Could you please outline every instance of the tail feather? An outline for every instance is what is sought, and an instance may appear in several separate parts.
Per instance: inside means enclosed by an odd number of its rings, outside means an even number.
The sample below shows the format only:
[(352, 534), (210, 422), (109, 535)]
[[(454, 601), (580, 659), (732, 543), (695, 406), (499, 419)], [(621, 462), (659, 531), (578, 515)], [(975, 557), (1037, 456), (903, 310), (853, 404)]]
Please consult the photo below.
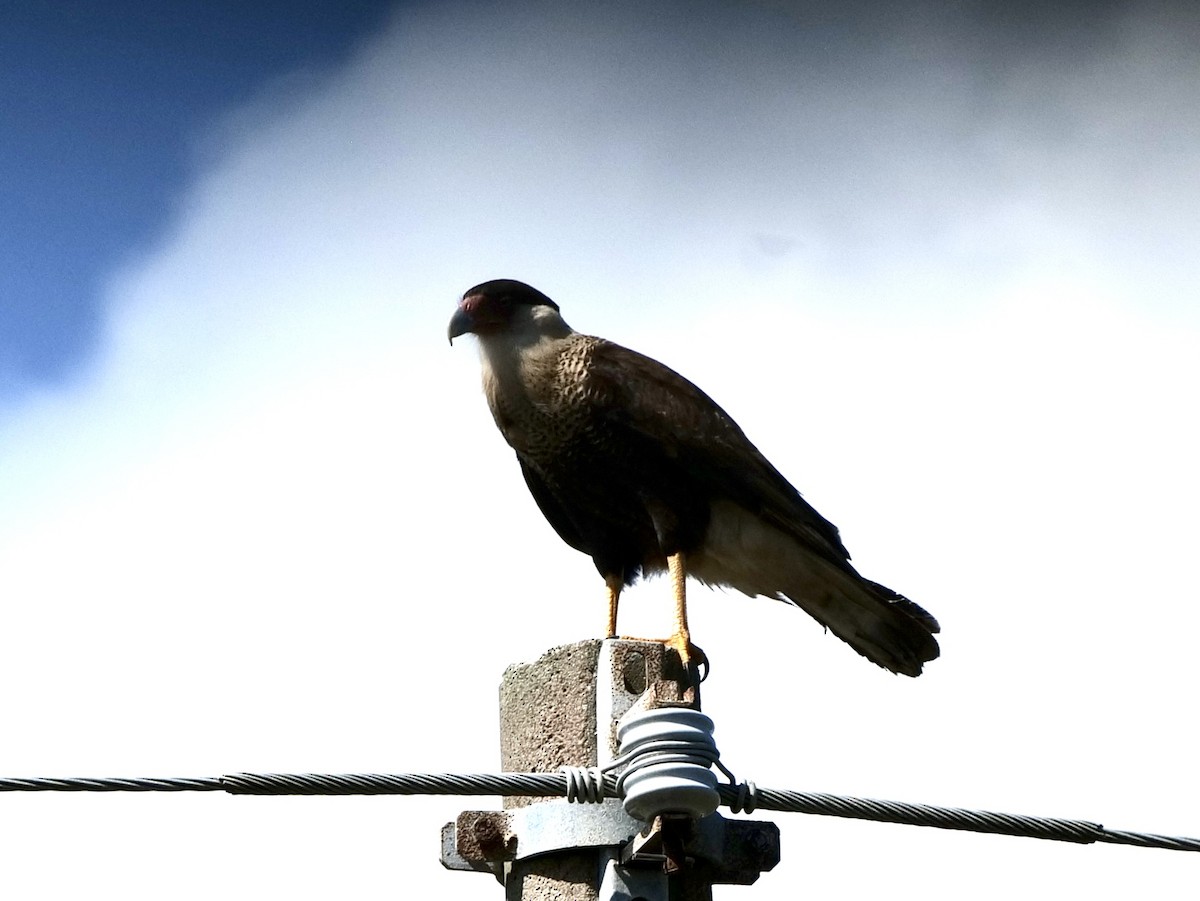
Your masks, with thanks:
[(750, 596), (763, 595), (794, 604), (802, 609), (867, 659), (890, 671), (914, 677), (920, 675), (924, 664), (938, 657), (941, 650), (934, 635), (940, 628), (935, 618), (916, 603), (885, 586), (862, 577), (845, 561), (827, 559), (738, 505), (727, 503), (715, 505), (702, 551), (690, 558), (690, 572), (705, 583), (732, 587)]
[[(940, 648), (934, 635), (940, 628), (935, 618), (914, 602), (890, 589), (850, 572), (837, 570), (819, 560), (816, 566), (804, 568), (816, 571), (809, 576), (798, 580), (794, 587), (778, 592), (779, 599), (789, 601), (807, 612), (864, 657), (893, 672), (915, 677), (922, 673), (923, 664), (939, 657)], [(821, 574), (822, 567), (832, 571)]]
[(866, 579), (861, 579), (864, 583), (874, 588), (883, 600), (902, 609), (910, 616), (917, 620), (931, 633), (940, 633), (940, 626), (936, 618), (923, 608), (908, 598), (883, 585)]

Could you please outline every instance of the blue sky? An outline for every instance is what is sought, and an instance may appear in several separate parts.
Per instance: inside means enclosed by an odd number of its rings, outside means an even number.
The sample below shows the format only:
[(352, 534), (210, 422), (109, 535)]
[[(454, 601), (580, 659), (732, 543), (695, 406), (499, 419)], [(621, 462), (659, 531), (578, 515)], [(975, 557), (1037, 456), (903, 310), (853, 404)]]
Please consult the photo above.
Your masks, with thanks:
[(275, 79), (314, 75), (346, 58), (355, 42), (382, 25), (392, 5), (366, 2), (302, 3), (94, 2), (5, 4), (0, 13), (0, 80), (4, 85), (4, 140), (0, 144), (0, 176), (5, 186), (0, 235), (0, 295), (4, 322), (0, 334), (0, 397), (37, 385), (68, 380), (91, 361), (104, 327), (104, 279), (124, 258), (150, 243), (169, 222), (180, 194), (201, 163), (205, 129)]
[[(5, 183), (0, 271), (3, 324), (0, 334), (0, 405), (38, 386), (60, 384), (91, 363), (105, 327), (105, 278), (169, 227), (188, 184), (215, 150), (213, 132), (224, 116), (281, 82), (296, 86), (345, 61), (356, 45), (403, 7), (380, 2), (35, 4), (8, 4), (0, 14), (0, 74), (5, 85), (5, 140), (0, 146), (0, 171)], [(789, 74), (858, 89), (880, 77), (908, 80), (935, 101), (926, 122), (909, 107), (832, 111), (834, 128), (854, 130), (864, 114), (893, 129), (895, 108), (910, 118), (909, 136), (948, 149), (979, 151), (976, 124), (1011, 120), (1044, 132), (1029, 136), (1053, 143), (1056, 128), (1070, 134), (1071, 122), (1054, 90), (1023, 93), (1020, 108), (1006, 108), (1013, 81), (1032, 65), (1047, 64), (1049, 75), (1080, 73), (1101, 61), (1138, 4), (979, 5), (945, 15), (919, 4), (867, 15), (851, 6), (836, 14), (802, 3), (748, 12), (735, 4), (672, 26), (691, 40), (695, 57), (663, 62), (677, 79), (726, 78), (732, 58), (723, 41), (727, 29), (762, 44), (771, 63), (756, 68), (733, 90), (760, 89), (768, 95)], [(896, 222), (841, 218), (850, 184), (834, 183), (836, 202), (818, 210), (845, 257), (873, 254), (881, 239), (895, 240)], [(1160, 213), (1126, 190), (1146, 160), (1139, 154), (1112, 168), (1096, 190), (1124, 194), (1126, 226)], [(847, 160), (838, 133), (805, 133), (804, 177), (814, 189), (814, 172)], [(664, 100), (651, 91), (626, 98), (583, 97), (586, 103), (628, 100), (627, 124), (645, 126), (642, 140), (666, 153), (653, 134), (664, 125), (639, 118)], [(604, 52), (642, 58), (662, 31), (621, 28), (619, 15), (607, 23), (614, 41)], [(1187, 130), (1173, 136), (1151, 134), (1150, 154), (1189, 157)], [(733, 116), (724, 124), (741, 132), (720, 137), (752, 153), (755, 124)], [(914, 171), (906, 215), (921, 214), (920, 178), (940, 179), (937, 171)], [(1169, 258), (1188, 254), (1189, 242), (1161, 245), (1153, 251)], [(959, 104), (960, 122), (947, 122), (938, 98)], [(770, 20), (806, 19), (804, 28), (772, 28)], [(678, 80), (679, 113), (696, 117)], [(863, 161), (866, 190), (877, 190), (869, 158)], [(1002, 166), (977, 181), (1011, 177)], [(711, 103), (712, 95), (697, 89), (691, 96)], [(1159, 5), (1163, 21), (1175, 15)], [(664, 6), (660, 25), (672, 15)]]
[[(506, 665), (599, 630), (603, 592), (590, 561), (561, 544), (541, 518), (483, 404), (470, 340), (446, 347), (445, 327), (460, 291), (489, 277), (523, 277), (558, 300), (569, 323), (656, 356), (701, 385), (839, 528), (862, 571), (918, 600), (943, 622), (943, 656), (917, 681), (887, 677), (783, 605), (694, 589), (692, 632), (715, 663), (704, 697), (726, 763), (758, 784), (1100, 820), (1110, 827), (1199, 834), (1193, 716), (1200, 439), (1194, 426), (1200, 287), (1200, 17), (1184, 5), (924, 5), (491, 3), (255, 8), (253, 24), (211, 7), (143, 34), (114, 6), (96, 24), (5, 26), (6, 123), (1, 176), (21, 205), (5, 203), (0, 424), (0, 703), (6, 713), (0, 770), (17, 775), (486, 770), (498, 766), (494, 686)], [(495, 898), (494, 881), (442, 871), (434, 859), (440, 824), (488, 799), (300, 799), (5, 795), (0, 895), (55, 900), (118, 886), (123, 898), (395, 897), (397, 892)], [(1192, 897), (1195, 860), (1162, 852), (1062, 845), (780, 816), (785, 862), (756, 886), (717, 896), (929, 899), (1039, 897), (1053, 887), (1101, 899)], [(623, 598), (622, 632), (663, 632), (669, 592), (660, 579)]]

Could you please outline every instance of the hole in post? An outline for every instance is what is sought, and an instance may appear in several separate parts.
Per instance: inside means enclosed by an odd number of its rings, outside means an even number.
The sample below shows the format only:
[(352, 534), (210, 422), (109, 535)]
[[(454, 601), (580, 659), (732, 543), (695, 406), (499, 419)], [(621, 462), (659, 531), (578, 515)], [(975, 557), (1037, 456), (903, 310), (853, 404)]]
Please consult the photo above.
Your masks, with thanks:
[(645, 655), (639, 652), (632, 652), (627, 654), (623, 662), (623, 680), (625, 689), (629, 694), (640, 695), (645, 692), (647, 685), (647, 679)]

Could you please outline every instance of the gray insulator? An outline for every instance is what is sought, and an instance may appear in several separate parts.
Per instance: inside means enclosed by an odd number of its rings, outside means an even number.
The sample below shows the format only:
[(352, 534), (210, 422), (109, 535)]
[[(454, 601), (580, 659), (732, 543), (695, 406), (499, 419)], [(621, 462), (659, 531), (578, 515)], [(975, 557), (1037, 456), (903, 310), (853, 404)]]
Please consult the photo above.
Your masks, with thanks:
[(629, 714), (617, 729), (622, 758), (630, 762), (619, 780), (618, 791), (622, 793), (625, 811), (632, 817), (647, 823), (662, 814), (683, 814), (699, 819), (715, 811), (720, 802), (716, 777), (710, 768), (719, 755), (713, 737), (713, 724), (710, 718), (699, 712), (688, 708), (657, 708)]

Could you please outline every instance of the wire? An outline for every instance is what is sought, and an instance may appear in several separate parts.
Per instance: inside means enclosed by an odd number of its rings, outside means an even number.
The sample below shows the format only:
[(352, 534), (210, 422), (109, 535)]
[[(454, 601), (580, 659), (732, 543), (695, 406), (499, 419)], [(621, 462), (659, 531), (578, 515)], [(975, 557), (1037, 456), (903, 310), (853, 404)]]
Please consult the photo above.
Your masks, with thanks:
[(221, 778), (25, 778), (2, 778), (0, 782), (0, 792), (41, 792), (46, 791), (69, 792), (171, 792), (228, 791)]
[[(261, 774), (241, 773), (214, 778), (109, 779), (99, 778), (0, 778), (0, 791), (146, 792), (222, 791), (236, 795), (496, 795), (539, 797), (566, 797), (570, 779), (562, 773), (444, 774)], [(1080, 843), (1106, 843), (1181, 851), (1200, 851), (1200, 839), (1112, 830), (1088, 821), (1018, 815), (823, 794), (761, 788), (750, 782), (718, 785), (722, 803), (735, 811), (757, 809), (861, 819), (901, 824)], [(603, 774), (604, 797), (618, 797), (616, 775)]]

